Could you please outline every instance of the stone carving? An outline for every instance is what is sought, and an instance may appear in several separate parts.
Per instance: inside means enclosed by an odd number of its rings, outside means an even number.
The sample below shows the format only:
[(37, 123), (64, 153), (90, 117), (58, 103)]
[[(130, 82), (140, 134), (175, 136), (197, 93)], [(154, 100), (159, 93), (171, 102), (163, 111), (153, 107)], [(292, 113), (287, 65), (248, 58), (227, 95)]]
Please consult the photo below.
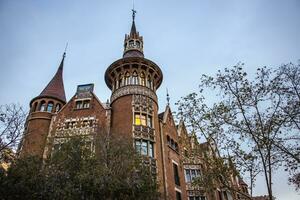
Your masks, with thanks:
[(123, 96), (130, 95), (138, 94), (149, 97), (150, 98), (157, 103), (157, 97), (155, 93), (150, 89), (146, 87), (137, 85), (129, 85), (120, 88), (114, 91), (111, 97), (111, 102), (115, 101), (118, 98)]

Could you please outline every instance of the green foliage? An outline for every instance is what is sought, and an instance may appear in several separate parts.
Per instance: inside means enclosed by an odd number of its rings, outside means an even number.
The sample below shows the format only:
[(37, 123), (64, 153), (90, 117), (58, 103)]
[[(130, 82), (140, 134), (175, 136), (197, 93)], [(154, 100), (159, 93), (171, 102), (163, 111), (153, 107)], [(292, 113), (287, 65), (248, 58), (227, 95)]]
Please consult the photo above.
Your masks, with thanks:
[(130, 146), (128, 141), (122, 140), (109, 137), (102, 139), (102, 142), (98, 141), (99, 146), (92, 150), (88, 147), (84, 145), (84, 138), (79, 137), (75, 137), (62, 145), (60, 150), (52, 153), (51, 157), (46, 160), (41, 165), (41, 160), (34, 157), (30, 157), (18, 159), (8, 171), (7, 173), (1, 173), (0, 196), (6, 199), (89, 199), (158, 199), (157, 185), (151, 174), (148, 166), (144, 165), (141, 159), (135, 152), (131, 144)]

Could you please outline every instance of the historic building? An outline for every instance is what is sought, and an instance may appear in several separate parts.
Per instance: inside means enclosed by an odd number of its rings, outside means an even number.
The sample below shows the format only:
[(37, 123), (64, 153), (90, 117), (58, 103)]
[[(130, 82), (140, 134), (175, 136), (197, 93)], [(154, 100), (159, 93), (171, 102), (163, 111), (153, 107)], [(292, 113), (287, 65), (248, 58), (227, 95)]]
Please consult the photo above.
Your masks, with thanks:
[(122, 137), (131, 138), (137, 151), (148, 160), (152, 171), (156, 175), (160, 186), (161, 198), (173, 200), (187, 199), (192, 200), (231, 200), (234, 196), (217, 187), (212, 199), (200, 189), (191, 185), (193, 178), (200, 176), (203, 172), (203, 164), (200, 154), (191, 153), (204, 144), (199, 144), (194, 134), (189, 134), (183, 122), (176, 125), (169, 105), (167, 105), (164, 112), (158, 114), (158, 99), (156, 93), (163, 80), (163, 73), (159, 66), (151, 60), (145, 58), (143, 51), (144, 46), (143, 38), (136, 29), (134, 12), (130, 33), (125, 35), (123, 57), (110, 65), (105, 72), (105, 82), (112, 93), (109, 102), (102, 103), (93, 91), (94, 84), (79, 85), (75, 94), (70, 100), (66, 100), (63, 79), (63, 70), (65, 53), (54, 77), (39, 95), (30, 101), (30, 111), (27, 122), (26, 133), (21, 148), (21, 155), (36, 155), (44, 158), (54, 150), (69, 137), (73, 135), (86, 135), (88, 144), (93, 148), (93, 144), (95, 129), (100, 127), (113, 134), (118, 134)]

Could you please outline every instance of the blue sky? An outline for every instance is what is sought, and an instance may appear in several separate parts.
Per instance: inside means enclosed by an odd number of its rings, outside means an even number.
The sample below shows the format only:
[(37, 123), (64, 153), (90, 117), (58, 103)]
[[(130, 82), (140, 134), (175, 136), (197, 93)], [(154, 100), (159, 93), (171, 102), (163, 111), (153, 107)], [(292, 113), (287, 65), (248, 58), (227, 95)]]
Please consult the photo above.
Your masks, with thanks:
[[(135, 0), (135, 6), (138, 12), (136, 19), (137, 29), (144, 38), (144, 49), (145, 57), (154, 61), (160, 66), (164, 74), (163, 84), (158, 91), (160, 110), (166, 105), (166, 87), (169, 91), (172, 105), (182, 96), (197, 90), (200, 74), (214, 74), (219, 69), (232, 66), (241, 61), (245, 63), (246, 70), (250, 73), (254, 73), (256, 67), (265, 66), (278, 66), (283, 63), (292, 62), (296, 63), (300, 56), (300, 0), (294, 0), (188, 0), (184, 1), (164, 0)], [(97, 96), (104, 102), (110, 97), (110, 91), (106, 86), (104, 80), (104, 72), (111, 63), (122, 56), (124, 35), (129, 32), (131, 24), (131, 16), (132, 0), (91, 0), (87, 1), (71, 0), (28, 0), (24, 1), (10, 0), (0, 0), (0, 104), (16, 102), (27, 108), (31, 99), (39, 94), (55, 73), (60, 62), (67, 41), (69, 45), (64, 70), (64, 80), (66, 93), (68, 99), (75, 93), (77, 84), (94, 83)], [(279, 171), (275, 177), (274, 191), (279, 200), (295, 200), (299, 198), (293, 188), (287, 185), (287, 175)], [(257, 184), (256, 193), (261, 194), (266, 193), (262, 178)]]

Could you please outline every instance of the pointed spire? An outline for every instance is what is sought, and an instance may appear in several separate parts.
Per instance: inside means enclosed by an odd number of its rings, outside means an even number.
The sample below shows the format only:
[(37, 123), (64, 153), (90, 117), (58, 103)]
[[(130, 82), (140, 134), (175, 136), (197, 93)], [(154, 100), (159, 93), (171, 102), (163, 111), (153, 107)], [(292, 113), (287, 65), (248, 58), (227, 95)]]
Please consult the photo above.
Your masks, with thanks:
[(58, 69), (56, 73), (52, 79), (40, 94), (38, 97), (53, 97), (58, 99), (64, 102), (66, 102), (65, 92), (64, 88), (63, 79), (63, 69), (64, 61), (66, 54), (66, 50), (63, 54), (61, 62)]
[(136, 28), (135, 21), (135, 17), (137, 12), (133, 7), (132, 12), (132, 24), (131, 29), (129, 35), (126, 34), (125, 36), (124, 45), (124, 50), (123, 57), (144, 57), (143, 52), (143, 39), (139, 34)]

